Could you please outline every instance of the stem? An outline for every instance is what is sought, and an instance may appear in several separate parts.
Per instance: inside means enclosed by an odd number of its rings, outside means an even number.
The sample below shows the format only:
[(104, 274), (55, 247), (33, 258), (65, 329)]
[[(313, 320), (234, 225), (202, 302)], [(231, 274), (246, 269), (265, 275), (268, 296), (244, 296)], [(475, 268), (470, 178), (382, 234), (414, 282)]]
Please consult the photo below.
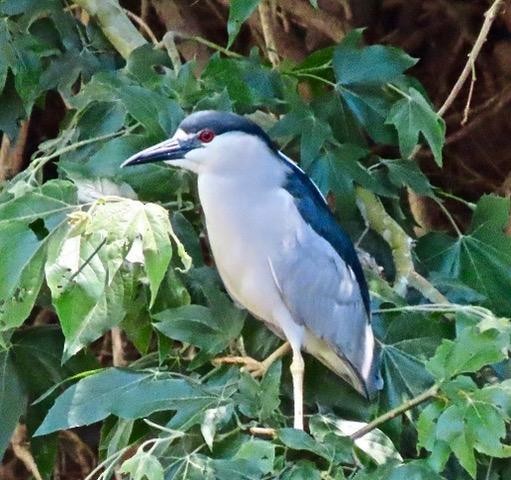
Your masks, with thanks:
[(389, 87), (389, 88), (405, 98), (410, 101), (412, 100), (411, 96), (397, 87), (391, 83), (387, 83), (387, 87)]
[(474, 203), (467, 201), (463, 199), (462, 198), (448, 192), (442, 191), (443, 190), (439, 190), (437, 191), (438, 195), (457, 201), (461, 203), (471, 210), (474, 211), (476, 207)]
[(454, 229), (458, 237), (460, 238), (464, 235), (463, 234), (456, 223), (453, 217), (441, 200), (439, 200), (435, 197), (432, 198), (442, 211), (449, 221)]
[(435, 383), (432, 387), (413, 398), (405, 402), (399, 406), (378, 417), (360, 429), (353, 433), (350, 437), (353, 441), (362, 437), (376, 428), (380, 425), (423, 403), (433, 398), (437, 395), (440, 385)]
[(32, 171), (30, 177), (33, 178), (38, 170), (51, 160), (64, 154), (92, 143), (98, 142), (125, 135), (129, 133), (140, 125), (138, 123), (123, 130), (87, 139), (63, 147), (48, 155), (35, 158), (30, 167)]
[(304, 73), (301, 71), (297, 71), (299, 72), (288, 72), (288, 74), (299, 78), (301, 77), (310, 78), (326, 84), (334, 88), (337, 88), (337, 84), (319, 76), (312, 74), (308, 73)]
[(217, 44), (199, 36), (194, 36), (188, 35), (181, 33), (175, 33), (175, 36), (188, 40), (194, 41), (200, 44), (202, 44), (225, 55), (229, 57), (238, 59), (245, 58), (244, 56), (233, 51), (227, 49)]

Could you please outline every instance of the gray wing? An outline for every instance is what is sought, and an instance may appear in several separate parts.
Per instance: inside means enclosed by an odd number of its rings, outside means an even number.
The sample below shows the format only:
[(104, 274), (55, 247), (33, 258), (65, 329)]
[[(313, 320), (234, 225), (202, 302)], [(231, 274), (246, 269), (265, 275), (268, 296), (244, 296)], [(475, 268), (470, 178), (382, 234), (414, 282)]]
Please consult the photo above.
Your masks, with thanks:
[(380, 386), (380, 382), (375, 364), (374, 337), (358, 281), (351, 267), (347, 265), (331, 245), (305, 223), (303, 231), (297, 232), (295, 238), (287, 239), (281, 250), (270, 262), (275, 281), (282, 297), (295, 322), (305, 326), (308, 331), (320, 341), (305, 342), (304, 347), (338, 373), (349, 380), (356, 389), (367, 396), (371, 396)]

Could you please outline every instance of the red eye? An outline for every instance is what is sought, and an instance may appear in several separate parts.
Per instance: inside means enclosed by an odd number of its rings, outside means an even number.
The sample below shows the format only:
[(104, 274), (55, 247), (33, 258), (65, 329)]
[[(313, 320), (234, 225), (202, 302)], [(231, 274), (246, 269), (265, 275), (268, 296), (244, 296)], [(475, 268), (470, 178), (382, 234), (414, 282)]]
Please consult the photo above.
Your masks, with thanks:
[(204, 143), (208, 143), (212, 141), (214, 139), (215, 135), (215, 134), (212, 130), (208, 129), (205, 129), (200, 132), (198, 137), (200, 141)]

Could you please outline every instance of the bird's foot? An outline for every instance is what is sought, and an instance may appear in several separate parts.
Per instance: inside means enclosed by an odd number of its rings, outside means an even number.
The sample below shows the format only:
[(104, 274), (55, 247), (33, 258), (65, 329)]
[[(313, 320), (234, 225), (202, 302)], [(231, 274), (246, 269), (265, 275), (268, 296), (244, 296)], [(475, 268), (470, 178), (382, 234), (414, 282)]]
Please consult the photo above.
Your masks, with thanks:
[(228, 356), (224, 357), (219, 357), (212, 360), (212, 361), (215, 366), (227, 364), (235, 364), (242, 365), (241, 371), (245, 371), (251, 375), (255, 378), (262, 377), (266, 372), (271, 364), (267, 364), (266, 361), (259, 361), (251, 357), (247, 356)]

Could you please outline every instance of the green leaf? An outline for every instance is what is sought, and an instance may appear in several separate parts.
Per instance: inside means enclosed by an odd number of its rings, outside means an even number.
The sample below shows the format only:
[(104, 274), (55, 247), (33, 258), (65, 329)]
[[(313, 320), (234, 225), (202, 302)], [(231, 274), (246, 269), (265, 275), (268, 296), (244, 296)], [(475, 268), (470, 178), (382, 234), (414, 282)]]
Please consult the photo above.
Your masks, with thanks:
[(311, 462), (307, 460), (298, 460), (292, 467), (281, 476), (282, 480), (321, 480), (321, 474), (316, 465)]
[(216, 54), (211, 57), (201, 77), (207, 89), (215, 91), (226, 89), (233, 104), (240, 113), (253, 111), (258, 107), (268, 108), (273, 105), (277, 105), (282, 94), (282, 80), (276, 71), (261, 64), (260, 60), (256, 57), (245, 58), (241, 59), (223, 58)]
[(41, 187), (27, 192), (0, 205), (0, 254), (3, 259), (0, 265), (0, 275), (3, 280), (0, 284), (0, 331), (20, 325), (28, 316), (38, 296), (43, 280), (43, 269), (48, 243), (53, 237), (59, 226), (66, 222), (67, 215), (76, 208), (76, 190), (69, 182), (51, 181)]
[(439, 380), (443, 380), (451, 378), (461, 373), (467, 373), (476, 372), (485, 365), (495, 363), (507, 357), (506, 352), (509, 345), (509, 333), (501, 332), (497, 330), (493, 329), (482, 331), (477, 327), (467, 327), (462, 330), (455, 341), (444, 340), (434, 356), (428, 361), (427, 366), (428, 370)]
[(153, 315), (153, 318), (158, 321), (154, 325), (157, 330), (170, 338), (198, 346), (203, 354), (195, 358), (193, 366), (198, 366), (216, 354), (220, 352), (234, 339), (240, 335), (243, 324), (245, 313), (236, 308), (222, 293), (211, 288), (208, 291), (210, 306), (206, 307), (201, 305), (187, 305), (172, 309), (168, 309)]
[(97, 338), (106, 330), (120, 323), (126, 315), (124, 277), (131, 275), (130, 270), (124, 265), (125, 261), (143, 264), (151, 291), (151, 304), (155, 298), (170, 261), (172, 251), (169, 236), (172, 232), (167, 212), (159, 206), (130, 200), (97, 203), (91, 215), (83, 214), (75, 218), (76, 226), (63, 228), (58, 236), (50, 243), (46, 265), (47, 280), (66, 338), (64, 359), (69, 358), (84, 346)]
[(327, 447), (319, 443), (311, 436), (305, 432), (300, 430), (289, 428), (278, 429), (278, 439), (287, 447), (294, 450), (302, 450), (310, 452), (323, 458), (329, 461), (331, 457)]
[(418, 423), (420, 444), (432, 453), (430, 462), (436, 469), (441, 470), (451, 452), (457, 457), (460, 463), (474, 479), (476, 475), (477, 467), (474, 450), (492, 457), (501, 458), (511, 456), (511, 445), (502, 443), (506, 438), (506, 421), (509, 421), (509, 412), (506, 408), (511, 400), (509, 381), (479, 389), (475, 383), (468, 377), (460, 377), (445, 384), (442, 388), (443, 392), (442, 399), (437, 400), (431, 404), (421, 413)]
[[(376, 463), (381, 465), (393, 460), (403, 461), (403, 460), (397, 449), (388, 436), (378, 429), (374, 429), (362, 437), (354, 440), (355, 447), (372, 459)], [(311, 418), (310, 423), (311, 433), (320, 441), (325, 440), (325, 436), (324, 431), (320, 437), (315, 433), (318, 429), (318, 425), (326, 429), (332, 434), (346, 440), (346, 444), (350, 446), (349, 436), (367, 424), (362, 422), (344, 420), (330, 415), (319, 415)]]
[(404, 71), (412, 67), (417, 61), (400, 49), (381, 45), (365, 47), (360, 46), (362, 39), (362, 30), (354, 30), (347, 35), (334, 51), (333, 66), (338, 83), (343, 86), (369, 86), (386, 84), (401, 76)]
[(207, 409), (204, 413), (204, 417), (200, 428), (204, 439), (210, 450), (212, 450), (215, 436), (218, 427), (225, 423), (231, 418), (233, 411), (232, 405), (223, 405), (223, 406)]
[(417, 163), (413, 161), (401, 160), (382, 160), (382, 162), (388, 170), (389, 179), (393, 184), (399, 188), (406, 186), (419, 195), (426, 196), (434, 196), (429, 180), (420, 169)]
[(32, 398), (40, 396), (47, 390), (64, 381), (68, 378), (81, 372), (95, 369), (99, 366), (93, 356), (84, 354), (78, 355), (62, 366), (61, 359), (64, 342), (64, 337), (56, 325), (34, 326), (16, 331), (12, 338), (12, 351), (15, 356), (16, 366)]
[(374, 472), (360, 471), (353, 477), (353, 480), (444, 480), (444, 478), (434, 471), (431, 468), (425, 460), (416, 460), (403, 464), (389, 463), (378, 468)]
[(243, 372), (240, 377), (238, 387), (238, 391), (235, 396), (235, 402), (240, 412), (247, 417), (257, 418), (261, 423), (273, 417), (280, 404), (280, 400), (279, 395), (280, 391), (281, 369), (281, 361), (273, 363), (261, 381), (257, 382), (250, 374)]
[(11, 436), (17, 424), (20, 417), (25, 410), (27, 400), (25, 390), (17, 371), (14, 366), (12, 354), (9, 350), (0, 351), (0, 422), (2, 426), (0, 429), (0, 458), (2, 458)]
[(43, 269), (45, 257), (45, 243), (39, 241), (37, 237), (31, 229), (21, 222), (11, 222), (3, 224), (0, 228), (0, 235), (1, 255), (4, 260), (0, 263), (0, 274), (4, 280), (0, 286), (0, 330), (7, 330), (22, 324), (30, 313), (38, 295), (43, 281)]
[(261, 405), (259, 417), (263, 421), (271, 417), (273, 413), (277, 410), (280, 404), (279, 394), (280, 390), (282, 367), (282, 361), (277, 361), (272, 364), (265, 374), (260, 383), (260, 387), (259, 392), (261, 400)]
[(318, 184), (322, 191), (331, 191), (338, 197), (344, 200), (352, 195), (354, 190), (354, 183), (368, 189), (380, 195), (391, 196), (396, 196), (388, 189), (367, 169), (359, 161), (367, 157), (369, 152), (365, 149), (352, 144), (344, 144), (331, 149), (329, 153), (319, 158), (313, 165), (310, 170), (311, 176)]
[(293, 109), (273, 126), (269, 132), (272, 137), (300, 137), (300, 142), (301, 164), (304, 169), (308, 169), (312, 163), (317, 157), (326, 141), (333, 138), (332, 131), (329, 124), (315, 114), (311, 107), (302, 102), (293, 106)]
[(384, 389), (382, 393), (380, 408), (384, 411), (399, 405), (406, 399), (415, 397), (432, 385), (434, 378), (425, 368), (425, 362), (435, 351), (442, 339), (451, 335), (449, 326), (440, 320), (421, 315), (407, 314), (405, 315), (389, 315), (382, 319), (384, 323), (381, 327), (386, 334), (381, 338), (382, 346), (382, 373), (384, 380)]
[(164, 480), (164, 471), (163, 467), (157, 458), (157, 457), (148, 452), (138, 450), (137, 453), (130, 458), (124, 461), (119, 470), (120, 473), (129, 474), (131, 480)]
[(496, 314), (508, 316), (511, 311), (511, 298), (508, 294), (508, 286), (511, 282), (511, 272), (509, 268), (511, 261), (511, 238), (504, 233), (510, 214), (510, 199), (489, 195), (481, 198), (477, 205), (469, 232), (454, 238), (438, 233), (428, 234), (420, 239), (416, 250), (418, 255), (429, 270), (447, 278), (457, 279), (468, 286), (485, 295), (487, 300), (482, 304), (492, 309)]
[(251, 15), (257, 7), (261, 0), (232, 0), (230, 3), (229, 16), (227, 26), (227, 30), (229, 38), (228, 41), (228, 48), (231, 46), (239, 31), (242, 25)]
[(347, 35), (334, 51), (333, 62), (333, 68), (337, 82), (337, 90), (342, 100), (343, 105), (355, 116), (361, 126), (376, 142), (395, 144), (395, 132), (385, 122), (391, 107), (394, 102), (394, 96), (387, 89), (387, 84), (392, 81), (397, 81), (403, 77), (403, 72), (415, 64), (415, 60), (399, 49), (378, 45), (367, 47), (362, 47), (362, 30), (354, 30)]
[(67, 389), (64, 393), (57, 398), (35, 435), (43, 435), (56, 431), (94, 423), (104, 419), (109, 415), (114, 415), (126, 419), (144, 418), (154, 412), (168, 410), (177, 410), (182, 407), (195, 407), (218, 402), (218, 397), (214, 392), (201, 386), (182, 379), (176, 379), (165, 373), (149, 372), (140, 372), (110, 368), (99, 373), (86, 377)]
[(85, 109), (92, 101), (103, 102), (109, 102), (116, 101), (122, 103), (129, 115), (143, 125), (153, 142), (166, 137), (176, 129), (183, 116), (182, 110), (177, 102), (158, 92), (137, 85), (128, 77), (121, 75), (116, 75), (112, 72), (102, 72), (95, 75), (91, 81), (71, 100), (73, 105), (79, 109)]
[(414, 88), (410, 87), (407, 92), (403, 92), (404, 98), (394, 104), (390, 111), (386, 120), (386, 124), (390, 124), (395, 126), (398, 134), (400, 150), (404, 158), (408, 159), (412, 154), (419, 141), (419, 135), (422, 134), (426, 140), (433, 153), (436, 162), (440, 167), (442, 164), (442, 150), (445, 140), (445, 123), (441, 117), (434, 111), (432, 107), (421, 93)]
[(50, 244), (46, 266), (47, 280), (66, 340), (63, 356), (63, 361), (67, 360), (83, 347), (97, 338), (105, 331), (119, 323), (124, 318), (123, 298), (124, 300), (123, 284), (121, 277), (117, 274), (123, 259), (121, 251), (124, 242), (108, 243), (104, 232), (95, 232), (88, 236), (74, 235), (72, 230), (64, 229), (60, 237)]

